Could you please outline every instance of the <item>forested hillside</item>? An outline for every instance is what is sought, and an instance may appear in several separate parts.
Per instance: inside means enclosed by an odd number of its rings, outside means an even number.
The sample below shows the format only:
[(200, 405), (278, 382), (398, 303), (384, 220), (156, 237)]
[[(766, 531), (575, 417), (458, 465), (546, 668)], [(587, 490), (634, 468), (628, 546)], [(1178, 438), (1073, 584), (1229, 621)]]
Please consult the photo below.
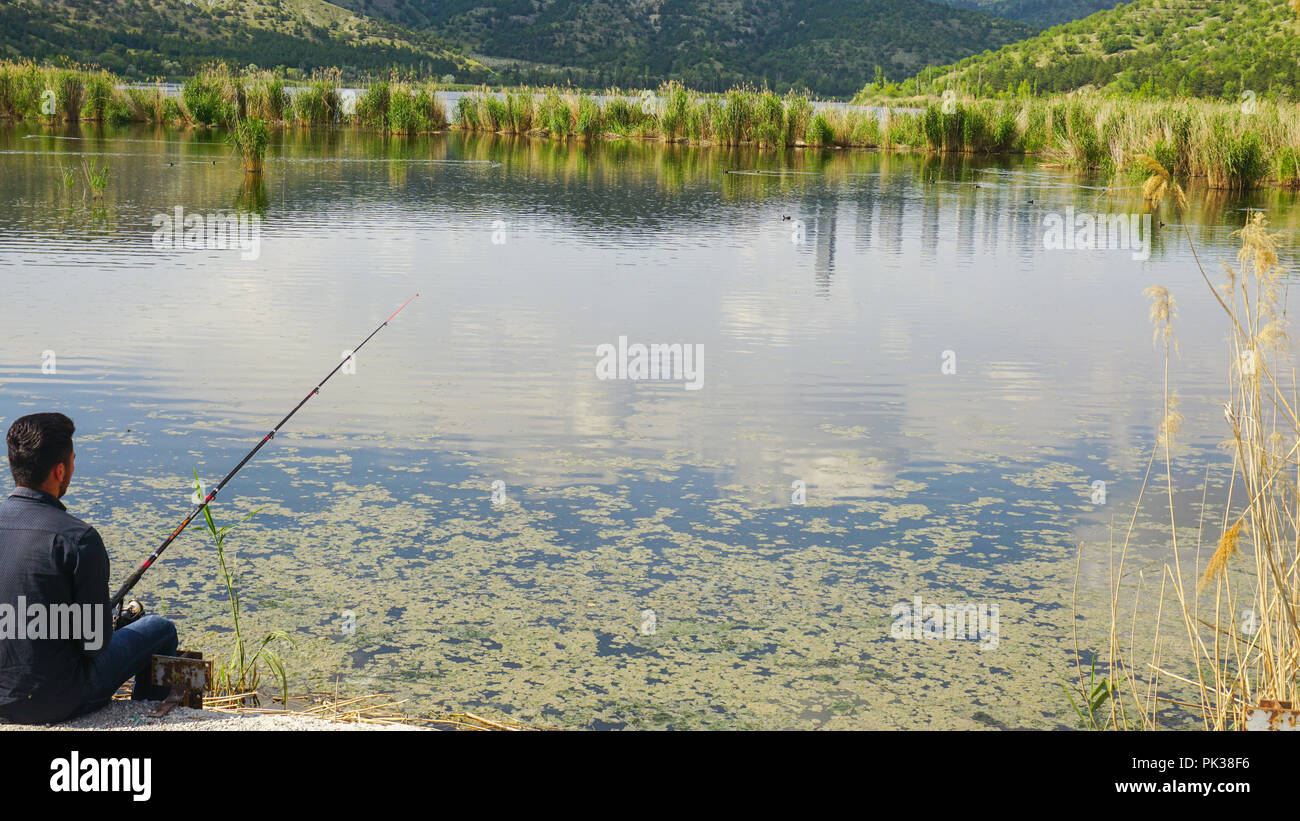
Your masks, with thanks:
[(962, 57), (1032, 35), (1036, 28), (967, 10), (919, 0), (666, 0), (650, 3), (633, 0), (339, 0), (351, 9), (435, 33), (476, 56), (516, 62), (495, 64), (507, 78), (536, 83), (536, 66), (570, 67), (575, 81), (589, 87), (654, 85), (671, 78), (703, 91), (720, 90), (743, 83), (777, 88), (807, 88), (821, 95), (851, 95), (874, 76), (878, 65), (891, 81), (911, 76), (923, 67), (949, 63)]
[(390, 65), (429, 75), (452, 74), (467, 82), (492, 77), (473, 61), (465, 59), (428, 34), (413, 35), (390, 23), (371, 20), (321, 0), (219, 0), (210, 3), (168, 0), (19, 0), (0, 4), (0, 57), (46, 60), (65, 57), (81, 63), (96, 64), (128, 78), (167, 77), (175, 79), (195, 72), (201, 65), (214, 59), (270, 67), (285, 67), (306, 73), (318, 67), (340, 67), (347, 76), (384, 71)]
[(1246, 90), (1265, 97), (1300, 97), (1300, 31), (1296, 13), (1287, 0), (1140, 0), (1050, 29), (1028, 40), (958, 62), (947, 70), (932, 73), (934, 88), (956, 87), (997, 91), (1024, 86), (1040, 93), (1069, 91), (1085, 86), (1162, 95), (1183, 94), (1204, 97), (1236, 97)]

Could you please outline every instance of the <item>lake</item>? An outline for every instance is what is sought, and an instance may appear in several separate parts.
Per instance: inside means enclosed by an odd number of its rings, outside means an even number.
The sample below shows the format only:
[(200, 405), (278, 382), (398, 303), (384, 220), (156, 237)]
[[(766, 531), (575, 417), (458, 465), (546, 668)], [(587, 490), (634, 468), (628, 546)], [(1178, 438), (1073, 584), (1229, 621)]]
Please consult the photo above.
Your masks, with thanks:
[[(1162, 414), (1165, 350), (1153, 343), (1145, 287), (1167, 285), (1178, 305), (1169, 378), (1185, 417), (1172, 464), (1179, 525), (1196, 534), (1201, 508), (1221, 509), (1231, 464), (1222, 409), (1229, 358), (1226, 318), (1198, 273), (1181, 221), (1168, 205), (1123, 248), (1044, 247), (1052, 220), (1141, 214), (1140, 180), (1083, 177), (1030, 160), (822, 150), (760, 151), (612, 142), (592, 146), (458, 133), (392, 139), (350, 130), (275, 134), (262, 183), (246, 183), (231, 150), (212, 132), (146, 128), (65, 130), (0, 125), (0, 422), (43, 409), (67, 412), (78, 424), (76, 474), (65, 503), (106, 537), (116, 584), (189, 512), (194, 471), (209, 488), (365, 336), (417, 291), (420, 295), (233, 480), (212, 507), (219, 525), (261, 511), (229, 536), (251, 633), (287, 630), (294, 689), (389, 694), (417, 714), (464, 709), (541, 725), (576, 728), (1061, 728), (1077, 723), (1059, 681), (1105, 639), (1108, 534), (1131, 518)], [(229, 646), (229, 615), (210, 539), (192, 526), (135, 590), (147, 607), (177, 620), (183, 645), (218, 653)], [(1215, 282), (1250, 209), (1265, 208), (1290, 268), (1300, 222), (1293, 191), (1192, 192), (1186, 230)], [(158, 226), (178, 215), (209, 221), (244, 214), (246, 247), (187, 247)], [(1149, 568), (1166, 551), (1168, 499), (1148, 493), (1141, 507), (1135, 548)], [(937, 606), (967, 616), (979, 629), (930, 637), (912, 615)], [(84, 160), (110, 165), (103, 201), (91, 199), (77, 174)], [(638, 372), (639, 344), (656, 350), (683, 371)]]

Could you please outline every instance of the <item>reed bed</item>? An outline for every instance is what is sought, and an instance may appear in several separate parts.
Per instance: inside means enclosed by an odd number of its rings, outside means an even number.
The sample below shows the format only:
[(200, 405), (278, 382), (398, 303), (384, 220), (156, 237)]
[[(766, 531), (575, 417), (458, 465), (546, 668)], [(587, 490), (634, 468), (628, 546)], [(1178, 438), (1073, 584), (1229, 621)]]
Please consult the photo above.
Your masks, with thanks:
[(119, 79), (105, 71), (67, 67), (40, 66), (30, 61), (0, 61), (0, 120), (26, 120), (49, 123), (76, 123), (84, 121), (99, 123), (122, 124), (133, 122), (170, 122), (183, 117), (179, 103), (166, 97), (159, 88), (124, 87)]
[(437, 87), (433, 84), (394, 79), (381, 79), (367, 87), (357, 100), (354, 111), (350, 116), (346, 110), (341, 112), (340, 119), (381, 133), (411, 135), (445, 130), (448, 124), (445, 108), (437, 96)]
[(1137, 157), (1154, 156), (1178, 179), (1202, 181), (1212, 189), (1246, 190), (1266, 185), (1300, 188), (1300, 105), (1252, 100), (1240, 105), (1201, 100), (1160, 101), (1090, 94), (979, 100), (951, 95), (915, 111), (825, 106), (816, 110), (808, 97), (743, 87), (718, 95), (700, 95), (675, 82), (638, 93), (614, 89), (593, 96), (566, 88), (520, 88), (498, 93), (482, 88), (459, 99), (451, 117), (439, 98), (437, 85), (392, 74), (372, 80), (355, 97), (341, 89), (338, 70), (319, 72), (303, 86), (291, 89), (282, 75), (264, 71), (237, 73), (216, 63), (184, 82), (179, 100), (163, 95), (160, 89), (125, 88), (106, 72), (0, 61), (0, 119), (153, 123), (229, 127), (249, 116), (273, 126), (326, 127), (349, 125), (395, 136), (434, 133), (448, 128), (562, 140), (645, 139), (731, 147), (910, 150), (946, 154), (1036, 154), (1055, 165), (1071, 169), (1142, 176), (1145, 172)]
[(242, 168), (245, 174), (259, 175), (263, 172), (265, 152), (269, 141), (269, 134), (265, 120), (250, 116), (239, 120), (233, 124), (227, 134), (228, 141), (240, 156)]
[(231, 124), (246, 113), (247, 94), (241, 79), (235, 76), (221, 63), (204, 69), (184, 83), (181, 91), (182, 109), (186, 120), (194, 124), (206, 126), (223, 126)]
[(733, 89), (724, 95), (700, 96), (675, 83), (668, 83), (655, 92), (632, 93), (610, 88), (603, 95), (595, 96), (558, 88), (512, 90), (501, 95), (483, 88), (458, 100), (454, 126), (464, 131), (530, 135), (560, 140), (575, 138), (584, 140), (634, 138), (728, 146), (750, 145), (781, 149), (812, 144), (847, 145), (852, 137), (880, 132), (876, 115), (857, 110), (838, 115), (836, 122), (845, 135), (842, 139), (831, 137), (820, 143), (808, 143), (808, 131), (814, 118), (812, 105), (808, 98), (743, 88)]
[(1088, 95), (1076, 95), (1018, 100), (946, 101), (929, 105), (922, 116), (927, 148), (940, 153), (1039, 154), (1052, 164), (1066, 168), (1128, 174), (1141, 178), (1147, 173), (1140, 157), (1156, 157), (1176, 178), (1200, 180), (1213, 189), (1246, 190), (1269, 184), (1290, 187), (1300, 187), (1300, 106), (1262, 102), (1236, 105), (1199, 100), (1155, 101)]
[(283, 76), (265, 71), (244, 76), (246, 115), (268, 122), (282, 122), (288, 120), (291, 113), (292, 98)]
[(506, 115), (507, 103), (485, 89), (459, 101), (455, 126), (468, 131), (524, 133), (556, 139), (638, 137), (726, 146), (857, 148), (928, 151), (945, 154), (1038, 154), (1052, 164), (1071, 169), (1143, 175), (1140, 156), (1155, 156), (1166, 162), (1176, 177), (1202, 180), (1210, 189), (1245, 190), (1267, 184), (1300, 187), (1300, 107), (1262, 102), (1247, 107), (1204, 101), (1157, 102), (1082, 95), (1016, 100), (943, 100), (919, 112), (840, 108), (817, 109), (804, 97), (736, 88), (722, 96), (701, 97), (670, 83), (653, 95), (637, 98), (611, 89), (603, 100), (563, 89), (527, 90), (509, 95), (509, 103), (537, 113), (524, 127)]
[[(1164, 412), (1137, 503), (1140, 507), (1155, 465), (1164, 462), (1170, 554), (1158, 567), (1158, 580), (1125, 569), (1136, 562), (1150, 570), (1149, 558), (1136, 559), (1133, 539), (1138, 510), (1112, 555), (1109, 596), (1109, 646), (1100, 671), (1079, 669), (1071, 700), (1086, 725), (1100, 729), (1156, 729), (1187, 713), (1205, 730), (1241, 729), (1254, 708), (1300, 705), (1300, 422), (1295, 371), (1285, 324), (1286, 273), (1278, 255), (1278, 242), (1262, 212), (1254, 212), (1239, 232), (1242, 250), (1216, 286), (1202, 268), (1200, 275), (1222, 309), (1228, 330), (1227, 401), (1223, 406), (1227, 449), (1232, 455), (1231, 478), (1221, 514), (1202, 515), (1194, 541), (1177, 527), (1170, 452), (1182, 420), (1168, 377), (1176, 309), (1172, 294), (1161, 286), (1148, 287), (1156, 343), (1164, 346)], [(1153, 208), (1168, 196), (1181, 213), (1186, 199), (1168, 168), (1149, 155), (1142, 160), (1149, 173), (1143, 191)], [(1139, 649), (1124, 629), (1142, 619), (1155, 628), (1150, 648)], [(1169, 633), (1162, 629), (1167, 613), (1176, 626)]]
[(380, 79), (363, 91), (363, 104), (348, 112), (336, 70), (319, 72), (300, 88), (292, 89), (283, 75), (267, 71), (234, 72), (220, 62), (204, 68), (183, 84), (179, 97), (166, 95), (160, 83), (152, 87), (128, 86), (104, 70), (39, 66), (32, 62), (0, 61), (0, 119), (63, 123), (90, 122), (118, 124), (135, 123), (229, 128), (246, 119), (256, 119), (271, 125), (331, 126), (349, 124), (395, 134), (429, 133), (447, 129), (449, 122), (435, 84), (395, 78)]

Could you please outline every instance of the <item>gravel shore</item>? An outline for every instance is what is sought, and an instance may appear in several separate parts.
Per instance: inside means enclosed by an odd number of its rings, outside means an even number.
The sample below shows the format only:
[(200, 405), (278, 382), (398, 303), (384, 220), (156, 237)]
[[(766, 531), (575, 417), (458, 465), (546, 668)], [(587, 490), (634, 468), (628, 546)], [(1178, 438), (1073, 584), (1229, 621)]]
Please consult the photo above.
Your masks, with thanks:
[(54, 725), (31, 725), (7, 724), (0, 720), (0, 730), (46, 730), (55, 731), (78, 730), (249, 731), (288, 731), (309, 730), (340, 731), (367, 730), (421, 730), (425, 728), (407, 725), (379, 725), (329, 721), (319, 718), (305, 716), (226, 713), (177, 707), (161, 718), (153, 718), (149, 716), (158, 702), (135, 702), (127, 700), (115, 700), (101, 710), (74, 720)]

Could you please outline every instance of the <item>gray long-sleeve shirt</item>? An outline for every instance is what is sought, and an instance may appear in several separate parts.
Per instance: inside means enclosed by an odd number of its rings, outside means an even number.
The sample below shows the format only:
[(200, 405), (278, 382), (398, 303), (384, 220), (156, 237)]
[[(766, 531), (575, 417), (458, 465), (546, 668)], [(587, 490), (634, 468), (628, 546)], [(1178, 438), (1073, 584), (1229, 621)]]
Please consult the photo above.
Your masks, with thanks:
[(113, 629), (108, 584), (109, 561), (104, 543), (95, 529), (70, 514), (57, 498), (38, 490), (19, 486), (0, 506), (0, 717), (18, 723), (46, 723), (62, 720), (74, 712), (88, 695), (90, 686), (90, 660), (110, 644)]

